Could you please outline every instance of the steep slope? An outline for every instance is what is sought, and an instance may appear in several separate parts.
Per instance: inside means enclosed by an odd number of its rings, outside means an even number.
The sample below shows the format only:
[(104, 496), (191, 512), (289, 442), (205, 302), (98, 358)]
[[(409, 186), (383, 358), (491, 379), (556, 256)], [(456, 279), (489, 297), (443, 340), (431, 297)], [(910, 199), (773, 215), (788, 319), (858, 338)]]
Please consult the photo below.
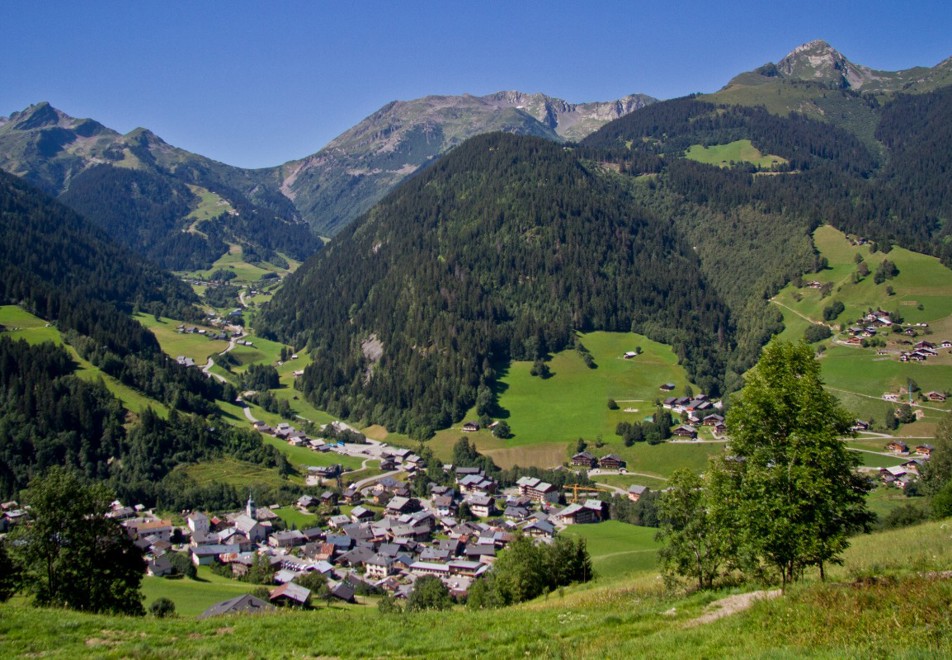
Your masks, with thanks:
[(0, 264), (3, 276), (0, 280), (0, 300), (5, 304), (23, 304), (43, 318), (60, 321), (62, 326), (94, 338), (119, 354), (144, 350), (157, 352), (158, 346), (151, 334), (127, 316), (134, 307), (188, 318), (195, 315), (190, 306), (198, 300), (188, 286), (111, 242), (102, 231), (69, 209), (13, 176), (0, 172)]
[(774, 114), (785, 115), (790, 112), (796, 112), (846, 128), (863, 139), (870, 148), (876, 148), (874, 133), (880, 105), (897, 93), (925, 93), (952, 84), (952, 57), (932, 67), (919, 67), (893, 72), (876, 70), (852, 62), (826, 42), (815, 40), (797, 47), (778, 62), (766, 64), (753, 71), (739, 74), (718, 92), (702, 97), (712, 102), (753, 106), (762, 105)]
[[(73, 118), (43, 102), (11, 115), (0, 127), (0, 169), (17, 174), (85, 215), (129, 247), (171, 269), (206, 267), (227, 250), (226, 242), (247, 245), (266, 260), (279, 251), (301, 260), (318, 249), (321, 244), (300, 221), (292, 204), (273, 187), (266, 186), (267, 175), (231, 167), (168, 145), (148, 130), (137, 129), (124, 136), (92, 120)], [(231, 211), (222, 210), (218, 215), (196, 224), (188, 215), (200, 205), (199, 191), (212, 192), (224, 201)]]
[(344, 416), (369, 420), (422, 437), (459, 419), (479, 398), (481, 409), (490, 405), (495, 366), (513, 358), (533, 360), (572, 344), (574, 329), (635, 330), (673, 344), (699, 386), (716, 391), (733, 331), (726, 308), (699, 275), (697, 257), (670, 224), (639, 208), (622, 188), (587, 168), (572, 152), (543, 139), (494, 134), (471, 139), (393, 193), (291, 277), (261, 318), (260, 331), (298, 346), (309, 345), (314, 362), (306, 370), (300, 386), (318, 406)]
[(391, 189), (419, 168), (474, 135), (497, 131), (542, 137), (554, 140), (577, 140), (610, 121), (651, 103), (655, 99), (642, 95), (631, 95), (612, 102), (573, 104), (543, 95), (510, 91), (484, 96), (433, 96), (407, 101), (395, 101), (385, 106), (334, 140), (314, 155), (282, 165), (274, 174), (282, 190), (294, 203), (302, 215), (318, 233), (331, 236), (378, 201)]

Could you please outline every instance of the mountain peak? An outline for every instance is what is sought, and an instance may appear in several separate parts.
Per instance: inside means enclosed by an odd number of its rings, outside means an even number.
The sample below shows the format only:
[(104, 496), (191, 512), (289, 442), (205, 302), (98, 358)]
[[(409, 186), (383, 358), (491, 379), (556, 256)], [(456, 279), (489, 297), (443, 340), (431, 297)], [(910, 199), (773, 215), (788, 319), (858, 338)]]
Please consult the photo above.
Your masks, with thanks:
[(43, 101), (32, 105), (22, 111), (13, 114), (10, 119), (14, 124), (15, 128), (19, 130), (29, 130), (58, 125), (61, 119), (67, 117), (47, 102)]

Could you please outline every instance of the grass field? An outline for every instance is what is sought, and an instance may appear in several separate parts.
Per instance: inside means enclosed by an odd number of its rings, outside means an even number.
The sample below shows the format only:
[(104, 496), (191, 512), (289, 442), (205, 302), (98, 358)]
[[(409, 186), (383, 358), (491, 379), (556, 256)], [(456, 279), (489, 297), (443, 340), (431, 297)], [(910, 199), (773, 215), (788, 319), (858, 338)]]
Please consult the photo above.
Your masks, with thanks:
[(101, 380), (109, 391), (122, 402), (123, 406), (132, 412), (139, 413), (149, 406), (162, 417), (168, 417), (168, 408), (163, 404), (150, 398), (106, 374), (86, 360), (82, 359), (72, 346), (65, 345), (62, 335), (56, 327), (17, 306), (0, 306), (0, 324), (8, 329), (3, 334), (13, 339), (22, 339), (31, 344), (38, 344), (48, 341), (65, 347), (77, 365), (75, 376), (87, 381)]
[[(184, 356), (192, 358), (198, 365), (204, 365), (208, 357), (216, 355), (228, 347), (228, 341), (214, 339), (195, 333), (180, 333), (177, 329), (181, 322), (173, 319), (162, 317), (157, 321), (153, 315), (143, 314), (137, 314), (133, 317), (151, 331), (156, 337), (163, 352), (172, 357)], [(209, 333), (217, 334), (221, 330), (207, 326), (196, 326), (204, 329)]]
[(228, 457), (223, 457), (216, 460), (181, 466), (176, 469), (183, 472), (196, 483), (200, 485), (208, 485), (216, 483), (221, 483), (239, 487), (246, 487), (250, 484), (256, 484), (278, 488), (285, 482), (275, 468), (267, 468)]
[(599, 580), (612, 581), (622, 576), (654, 569), (657, 563), (657, 551), (661, 545), (654, 540), (657, 529), (631, 525), (616, 521), (607, 521), (599, 524), (569, 526), (563, 533), (584, 538), (593, 561), (593, 567)]
[[(180, 615), (171, 619), (121, 617), (31, 608), (19, 598), (0, 606), (0, 653), (5, 657), (247, 657), (252, 648), (256, 657), (451, 657), (462, 649), (475, 656), (499, 658), (536, 657), (606, 658), (639, 657), (950, 657), (952, 650), (952, 581), (926, 574), (947, 568), (952, 558), (946, 523), (930, 523), (910, 528), (854, 538), (841, 566), (830, 566), (826, 584), (811, 573), (779, 599), (756, 601), (748, 610), (705, 623), (696, 620), (715, 600), (761, 588), (754, 584), (713, 592), (667, 591), (652, 571), (571, 587), (535, 601), (499, 610), (380, 615), (375, 607), (362, 606), (323, 608), (309, 612), (280, 611), (267, 615), (197, 621), (192, 617), (210, 604), (250, 589), (241, 583), (221, 580), (202, 569), (199, 573), (209, 584), (154, 579), (146, 580), (147, 605), (159, 595), (175, 600)], [(590, 526), (570, 531), (585, 535), (594, 550), (612, 533), (611, 527)], [(634, 536), (627, 541), (644, 548), (650, 541)]]
[(686, 158), (702, 163), (726, 167), (734, 163), (749, 163), (760, 168), (769, 168), (780, 165), (785, 165), (788, 161), (784, 158), (779, 156), (761, 153), (748, 139), (743, 139), (726, 144), (707, 147), (699, 144), (691, 146), (685, 154)]
[[(910, 323), (929, 323), (924, 338), (936, 342), (952, 336), (952, 272), (940, 264), (938, 259), (895, 247), (887, 254), (871, 252), (869, 246), (853, 246), (843, 233), (824, 225), (815, 231), (814, 240), (816, 247), (828, 261), (828, 269), (804, 276), (804, 280), (833, 284), (831, 296), (822, 299), (820, 290), (804, 287), (799, 289), (790, 284), (774, 298), (784, 316), (785, 329), (780, 338), (790, 341), (799, 341), (810, 322), (823, 322), (823, 309), (835, 300), (843, 303), (845, 309), (833, 324), (852, 323), (870, 308), (898, 312)], [(917, 340), (886, 332), (887, 346), (881, 349), (847, 346), (828, 340), (823, 343), (826, 349), (821, 358), (822, 371), (826, 384), (857, 417), (882, 423), (887, 409), (896, 406), (880, 399), (884, 392), (898, 392), (911, 378), (924, 390), (952, 391), (952, 355), (944, 352), (924, 363), (900, 363), (897, 356)], [(920, 406), (925, 415), (923, 419), (900, 429), (898, 435), (913, 437), (928, 436), (952, 405), (928, 403)], [(896, 264), (900, 274), (882, 284), (875, 285), (872, 274), (855, 284), (852, 277), (857, 268), (856, 255), (860, 255), (872, 272), (884, 258)], [(892, 287), (893, 295), (887, 295), (886, 286)]]
[(198, 570), (198, 579), (194, 580), (182, 578), (172, 579), (146, 576), (143, 580), (142, 589), (145, 596), (145, 607), (160, 597), (168, 598), (175, 603), (177, 615), (184, 617), (194, 617), (200, 614), (214, 604), (252, 591), (258, 586), (215, 575), (207, 566), (200, 566)]

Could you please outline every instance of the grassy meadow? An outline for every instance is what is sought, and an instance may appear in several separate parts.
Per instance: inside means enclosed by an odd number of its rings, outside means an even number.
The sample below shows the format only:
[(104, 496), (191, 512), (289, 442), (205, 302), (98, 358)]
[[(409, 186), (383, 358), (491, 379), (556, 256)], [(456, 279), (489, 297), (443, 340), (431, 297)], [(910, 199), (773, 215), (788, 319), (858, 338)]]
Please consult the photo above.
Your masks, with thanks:
[[(898, 361), (899, 353), (921, 339), (938, 343), (952, 336), (952, 272), (935, 258), (896, 247), (887, 253), (872, 252), (869, 245), (853, 245), (843, 233), (824, 225), (815, 231), (814, 242), (821, 255), (828, 260), (828, 268), (803, 277), (805, 283), (812, 280), (833, 285), (831, 294), (823, 299), (818, 289), (788, 285), (773, 300), (784, 315), (785, 330), (780, 336), (787, 341), (799, 341), (809, 323), (823, 323), (823, 309), (836, 301), (843, 303), (845, 310), (833, 321), (834, 337), (821, 343), (825, 349), (821, 356), (822, 372), (826, 384), (857, 417), (882, 423), (887, 409), (896, 406), (881, 399), (885, 392), (898, 393), (911, 378), (924, 391), (952, 391), (952, 354), (947, 350), (923, 363), (902, 363)], [(873, 348), (845, 345), (836, 334), (840, 324), (851, 325), (870, 308), (900, 313), (907, 323), (926, 323), (928, 327), (917, 328), (918, 337), (911, 338), (901, 334), (885, 333), (886, 347)], [(938, 422), (952, 407), (951, 403), (920, 403), (923, 419), (901, 428), (897, 435), (913, 438), (931, 436)], [(876, 285), (872, 274), (884, 258), (894, 262), (899, 270), (898, 276)], [(857, 269), (857, 254), (872, 272), (858, 283), (852, 280)]]
[[(30, 608), (21, 597), (0, 606), (0, 655), (9, 656), (151, 658), (206, 657), (382, 657), (445, 657), (457, 655), (462, 647), (472, 655), (504, 658), (529, 657), (616, 658), (641, 657), (785, 657), (806, 655), (825, 657), (948, 657), (952, 651), (952, 580), (932, 572), (946, 569), (952, 557), (945, 523), (929, 524), (854, 538), (844, 557), (844, 566), (831, 566), (826, 584), (811, 574), (779, 598), (754, 600), (749, 608), (705, 621), (698, 618), (717, 609), (715, 602), (763, 588), (755, 583), (707, 593), (665, 588), (652, 569), (574, 586), (530, 602), (500, 610), (381, 615), (373, 605), (323, 607), (309, 612), (282, 611), (259, 616), (238, 616), (198, 621), (193, 617), (207, 606), (213, 589), (218, 600), (242, 593), (249, 585), (228, 581), (222, 584), (205, 570), (200, 571), (203, 591), (182, 580), (147, 579), (145, 605), (161, 595), (176, 601), (178, 616), (168, 619), (122, 617)], [(600, 544), (596, 525), (572, 531), (587, 535), (592, 549)]]
[(782, 157), (763, 153), (753, 145), (749, 139), (744, 139), (725, 144), (706, 147), (700, 144), (691, 146), (685, 154), (686, 158), (702, 163), (723, 167), (727, 167), (735, 163), (749, 163), (757, 167), (768, 169), (772, 167), (786, 164), (788, 161)]

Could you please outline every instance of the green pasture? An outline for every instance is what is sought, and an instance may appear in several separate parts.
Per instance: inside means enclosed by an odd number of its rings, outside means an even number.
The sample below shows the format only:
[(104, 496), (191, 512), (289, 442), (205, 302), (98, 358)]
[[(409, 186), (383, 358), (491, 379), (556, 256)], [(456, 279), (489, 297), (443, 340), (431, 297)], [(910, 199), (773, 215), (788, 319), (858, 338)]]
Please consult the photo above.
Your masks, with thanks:
[(257, 585), (215, 575), (207, 566), (200, 566), (198, 570), (198, 578), (194, 580), (185, 578), (165, 578), (145, 576), (141, 588), (145, 596), (146, 609), (155, 600), (162, 597), (172, 600), (176, 607), (176, 614), (182, 617), (196, 617), (214, 604), (253, 591)]
[(229, 213), (235, 211), (230, 203), (219, 195), (203, 187), (195, 185), (189, 184), (188, 187), (199, 199), (198, 204), (187, 217), (198, 221), (208, 220), (217, 217), (223, 213)]
[[(689, 381), (684, 369), (677, 364), (677, 359), (671, 347), (633, 333), (594, 332), (580, 336), (580, 340), (593, 356), (597, 368), (589, 369), (575, 350), (567, 350), (554, 355), (549, 363), (552, 376), (544, 380), (530, 375), (532, 363), (516, 361), (500, 374), (499, 405), (514, 435), (505, 445), (512, 446), (569, 441), (582, 437), (593, 439), (598, 435), (610, 436), (619, 421), (639, 421), (653, 413), (655, 401), (666, 396), (659, 388), (662, 383), (675, 383), (674, 393), (680, 395)], [(642, 354), (630, 360), (623, 359), (624, 353), (637, 348), (642, 347)], [(610, 397), (618, 402), (619, 410), (609, 410), (606, 403)]]
[(655, 574), (624, 574), (650, 553), (631, 554), (614, 564), (608, 554), (649, 549), (651, 530), (613, 538), (614, 529), (603, 525), (581, 526), (566, 533), (585, 535), (599, 567), (617, 577), (569, 587), (536, 600), (502, 610), (431, 612), (385, 615), (368, 606), (332, 607), (303, 612), (280, 610), (272, 614), (197, 621), (193, 617), (213, 603), (252, 590), (249, 585), (211, 575), (205, 567), (198, 570), (203, 582), (149, 578), (145, 580), (146, 606), (159, 596), (171, 597), (180, 615), (171, 619), (123, 617), (29, 607), (20, 597), (0, 606), (0, 652), (4, 657), (47, 656), (146, 657), (245, 657), (251, 648), (261, 657), (447, 657), (464, 648), (473, 655), (504, 658), (527, 657), (818, 657), (948, 657), (952, 651), (950, 603), (952, 599), (952, 583), (924, 574), (947, 569), (952, 557), (947, 524), (939, 522), (852, 538), (842, 566), (829, 565), (826, 584), (812, 571), (779, 598), (755, 601), (750, 608), (711, 622), (696, 621), (715, 601), (764, 588), (757, 583), (709, 592), (667, 590)]
[(284, 275), (296, 270), (300, 263), (282, 254), (289, 264), (289, 268), (283, 268), (266, 262), (259, 264), (252, 264), (245, 261), (241, 246), (236, 244), (230, 244), (228, 251), (212, 264), (210, 269), (195, 271), (186, 274), (190, 277), (206, 279), (215, 271), (221, 269), (233, 271), (236, 275), (236, 280), (240, 283), (250, 283), (259, 281), (262, 275), (269, 272), (273, 272)]
[(284, 523), (288, 529), (297, 529), (301, 530), (316, 526), (318, 522), (318, 517), (312, 513), (306, 513), (294, 506), (283, 506), (271, 509)]
[(65, 347), (77, 365), (75, 376), (87, 381), (101, 380), (109, 391), (122, 402), (123, 406), (133, 412), (139, 413), (149, 406), (162, 417), (167, 417), (169, 411), (165, 405), (122, 383), (118, 380), (108, 375), (80, 356), (72, 346), (65, 345), (62, 336), (56, 327), (15, 305), (0, 306), (0, 324), (7, 328), (3, 334), (14, 339), (22, 339), (31, 344), (38, 344), (48, 341)]
[(658, 550), (661, 546), (655, 539), (657, 529), (632, 525), (612, 520), (596, 524), (574, 525), (567, 528), (561, 533), (568, 535), (584, 538), (591, 556), (594, 570), (599, 579), (610, 581), (631, 573), (649, 571), (656, 568)]
[(252, 484), (279, 488), (285, 481), (275, 468), (267, 468), (228, 457), (223, 457), (214, 460), (176, 467), (176, 470), (182, 471), (193, 481), (202, 486), (220, 483), (238, 487), (245, 487)]
[(726, 144), (706, 147), (700, 144), (692, 145), (685, 153), (685, 158), (702, 163), (723, 167), (727, 167), (734, 163), (749, 163), (760, 168), (769, 168), (785, 164), (789, 161), (782, 157), (763, 153), (753, 145), (749, 139), (742, 139)]
[[(172, 357), (184, 356), (192, 358), (198, 365), (204, 365), (208, 357), (216, 355), (228, 348), (228, 341), (214, 339), (195, 333), (179, 333), (177, 327), (183, 323), (174, 319), (162, 317), (157, 321), (153, 315), (139, 313), (132, 316), (155, 335), (163, 352)], [(191, 327), (198, 327), (204, 329), (210, 334), (218, 334), (222, 330), (208, 326), (194, 326), (194, 324), (185, 324)]]

